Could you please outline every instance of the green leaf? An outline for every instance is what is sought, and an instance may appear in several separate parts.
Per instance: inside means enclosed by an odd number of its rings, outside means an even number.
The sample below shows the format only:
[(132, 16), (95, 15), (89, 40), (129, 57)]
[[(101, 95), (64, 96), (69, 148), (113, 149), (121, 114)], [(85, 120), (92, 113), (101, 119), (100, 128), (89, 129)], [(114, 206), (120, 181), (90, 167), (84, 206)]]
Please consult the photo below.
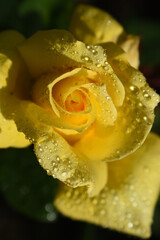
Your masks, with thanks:
[[(52, 17), (53, 14), (54, 20), (54, 21), (58, 22), (57, 21), (60, 15), (60, 20), (66, 18), (62, 16), (67, 14), (68, 18), (70, 16), (68, 13), (68, 9), (70, 12), (70, 7), (74, 4), (70, 1), (72, 0), (65, 1), (67, 0), (25, 0), (20, 4), (19, 9), (19, 13), (23, 16), (29, 14), (33, 12), (38, 13), (42, 19), (43, 25), (48, 27), (50, 25)], [(58, 12), (58, 14), (55, 18), (55, 13), (56, 15)], [(57, 17), (58, 15), (58, 18)]]
[(53, 205), (54, 196), (56, 192), (57, 186), (57, 181), (50, 176), (49, 177), (39, 164), (33, 152), (32, 147), (24, 149), (17, 149), (9, 148), (11, 149), (0, 150), (0, 157), (1, 155), (0, 164), (0, 188), (9, 204), (14, 208), (20, 212), (25, 214), (32, 218), (37, 219), (41, 221), (55, 221), (57, 213)]
[(31, 12), (36, 12), (40, 14), (45, 25), (46, 24), (48, 23), (50, 19), (51, 13), (52, 8), (55, 8), (58, 3), (58, 0), (24, 0), (21, 4), (19, 8), (19, 12), (23, 15), (25, 15)]

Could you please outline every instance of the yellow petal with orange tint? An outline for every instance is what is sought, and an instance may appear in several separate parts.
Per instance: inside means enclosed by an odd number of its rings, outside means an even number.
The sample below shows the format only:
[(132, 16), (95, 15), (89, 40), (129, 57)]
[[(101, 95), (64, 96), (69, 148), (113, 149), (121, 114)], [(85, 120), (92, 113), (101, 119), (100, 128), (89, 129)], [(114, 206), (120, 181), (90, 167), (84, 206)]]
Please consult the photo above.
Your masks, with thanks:
[[(83, 68), (75, 68), (75, 69), (66, 73), (61, 75), (53, 81), (48, 85), (49, 93), (50, 104), (51, 104), (53, 110), (59, 117), (60, 115), (56, 106), (58, 102), (65, 108), (65, 102), (65, 101), (67, 97), (72, 91), (77, 89), (81, 87), (84, 84), (88, 82), (89, 82), (89, 76), (91, 79), (91, 75), (93, 75), (92, 77), (97, 74), (93, 72)], [(64, 109), (66, 112), (67, 112), (66, 109)]]
[[(79, 141), (75, 143), (75, 147), (78, 151), (82, 152), (87, 157), (93, 159), (96, 157), (98, 159), (106, 159), (107, 161), (114, 160), (121, 158), (131, 153), (141, 146), (148, 134), (152, 126), (154, 118), (154, 107), (158, 104), (159, 100), (159, 96), (149, 87), (143, 75), (137, 70), (129, 65), (123, 58), (124, 56), (121, 59), (121, 54), (117, 54), (114, 58), (110, 58), (110, 52), (108, 51), (109, 56), (108, 60), (113, 68), (115, 73), (121, 81), (125, 89), (125, 98), (122, 106), (117, 109), (118, 110), (117, 119), (114, 126), (107, 129), (101, 128), (97, 123), (88, 130)], [(88, 141), (90, 143), (88, 147), (85, 147)]]
[(110, 41), (116, 42), (120, 35), (124, 32), (123, 28), (111, 15), (104, 11), (92, 6), (86, 5), (79, 5), (75, 10), (72, 17), (70, 25), (70, 30), (77, 39), (84, 42), (88, 44), (97, 44)]
[[(91, 106), (89, 98), (87, 94), (83, 89), (85, 87), (85, 83), (92, 81), (98, 74), (95, 72), (82, 68), (77, 68), (73, 70), (62, 74), (53, 72), (49, 74), (45, 75), (38, 79), (35, 84), (32, 91), (32, 97), (37, 104), (43, 107), (50, 112), (55, 120), (54, 127), (58, 127), (62, 129), (71, 129), (80, 132), (89, 127), (94, 121), (96, 116), (95, 111)], [(84, 96), (87, 102), (84, 110), (75, 112), (67, 110), (65, 104), (66, 99), (72, 92), (78, 90)]]
[(108, 163), (108, 182), (103, 190), (95, 197), (89, 197), (86, 193), (84, 188), (82, 187), (74, 189), (66, 186), (67, 185), (62, 185), (56, 198), (54, 204), (59, 211), (65, 215), (74, 219), (90, 222), (101, 226), (137, 236), (143, 238), (149, 238), (151, 234), (151, 226), (153, 219), (153, 213), (157, 198), (159, 194), (160, 180), (160, 138), (154, 134), (150, 134), (142, 147), (133, 154), (119, 161), (116, 161), (112, 163)]
[[(154, 117), (154, 109), (159, 101), (159, 97), (154, 90), (149, 87), (142, 73), (137, 70), (129, 65), (126, 60), (122, 50), (118, 46), (114, 44), (107, 43), (105, 46), (106, 50), (108, 50), (108, 60), (110, 64), (114, 70), (114, 74), (118, 76), (118, 78), (122, 83), (125, 89), (125, 98), (122, 106), (117, 109), (118, 110), (117, 119), (114, 126), (107, 129), (100, 127), (98, 123), (96, 123), (88, 129), (86, 133), (84, 132), (83, 136), (80, 140), (76, 142), (74, 146), (79, 152), (83, 152), (85, 156), (91, 159), (95, 159), (95, 157), (100, 160), (104, 159), (107, 161), (112, 161), (123, 157), (133, 152), (138, 148), (139, 148), (146, 138), (151, 129), (153, 123)], [(117, 48), (113, 56), (112, 49), (112, 45), (114, 50)], [(89, 141), (90, 145), (86, 148), (86, 145)]]
[[(106, 164), (103, 162), (99, 162), (95, 160), (94, 162), (91, 161), (75, 151), (61, 135), (57, 133), (54, 129), (54, 123), (55, 119), (53, 118), (51, 113), (37, 105), (29, 101), (20, 100), (4, 92), (0, 92), (0, 98), (2, 102), (1, 106), (3, 110), (2, 111), (6, 118), (12, 116), (17, 126), (18, 130), (23, 132), (29, 140), (35, 144), (35, 152), (40, 163), (47, 172), (55, 177), (73, 187), (82, 186), (86, 186), (88, 190), (88, 193), (92, 196), (99, 193), (99, 192), (104, 186), (107, 180), (107, 175)], [(4, 103), (7, 98), (8, 103), (6, 108)]]

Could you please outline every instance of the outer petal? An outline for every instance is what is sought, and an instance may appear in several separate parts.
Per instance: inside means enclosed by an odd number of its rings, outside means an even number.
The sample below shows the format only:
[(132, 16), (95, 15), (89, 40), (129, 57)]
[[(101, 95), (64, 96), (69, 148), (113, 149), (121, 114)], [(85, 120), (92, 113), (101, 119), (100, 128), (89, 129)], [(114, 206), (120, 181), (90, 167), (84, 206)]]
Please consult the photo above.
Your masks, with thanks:
[[(22, 59), (17, 51), (16, 47), (26, 39), (19, 33), (15, 31), (5, 31), (0, 33), (0, 88), (5, 87), (6, 87), (6, 90), (19, 96), (25, 98), (27, 95), (27, 91), (29, 87), (30, 82), (30, 78), (28, 74), (28, 72), (24, 63)], [(23, 77), (23, 82), (22, 79), (22, 75)]]
[(61, 186), (60, 190), (54, 202), (57, 209), (65, 215), (75, 219), (91, 222), (96, 224), (123, 232), (135, 235), (144, 238), (148, 238), (151, 233), (151, 223), (152, 223), (154, 207), (159, 193), (160, 185), (160, 141), (159, 137), (151, 133), (142, 147), (133, 154), (119, 161), (108, 164), (109, 170), (109, 181), (105, 188), (101, 191), (99, 195), (93, 198), (89, 198), (87, 194), (85, 193), (84, 188), (79, 188), (73, 189), (66, 186), (65, 185)]
[[(122, 107), (117, 108), (118, 111), (117, 120), (114, 127), (111, 127), (107, 129), (102, 128), (98, 125), (92, 126), (79, 142), (75, 143), (75, 148), (79, 151), (83, 152), (88, 158), (94, 159), (96, 155), (97, 159), (113, 160), (121, 158), (129, 154), (137, 149), (143, 143), (149, 132), (152, 126), (154, 118), (154, 107), (158, 104), (159, 100), (159, 96), (149, 87), (143, 75), (137, 70), (131, 67), (125, 60), (125, 55), (122, 50), (118, 48), (113, 55), (112, 46), (117, 49), (117, 46), (112, 43), (106, 44), (106, 45), (109, 58), (108, 59), (115, 72), (123, 84), (125, 88), (125, 99)], [(86, 148), (86, 144), (89, 142), (88, 148)], [(109, 46), (107, 49), (107, 45)]]
[[(28, 83), (24, 82), (22, 86), (22, 83), (20, 81), (20, 77), (24, 76), (24, 80), (26, 80), (28, 76), (26, 72), (26, 70), (21, 59), (16, 51), (16, 46), (23, 41), (24, 41), (24, 37), (22, 35), (15, 31), (5, 31), (1, 33), (0, 34), (0, 85), (1, 91), (7, 91), (11, 94), (15, 93), (16, 94), (20, 96), (25, 96), (24, 92), (22, 92), (22, 87), (23, 87), (24, 87), (26, 92), (26, 90)], [(0, 147), (2, 148), (13, 147), (24, 147), (29, 145), (29, 141), (25, 139), (25, 137), (23, 133), (18, 132), (15, 124), (13, 120), (7, 120), (1, 112), (0, 115)]]
[(17, 131), (17, 128), (14, 121), (12, 120), (6, 120), (2, 114), (0, 114), (0, 148), (15, 147), (19, 148), (28, 146), (31, 143), (26, 139), (25, 138), (24, 134)]
[(48, 174), (53, 175), (53, 177), (57, 178), (66, 183), (70, 186), (75, 187), (80, 186), (84, 186), (88, 187), (88, 193), (92, 196), (97, 195), (104, 186), (107, 180), (107, 174), (106, 165), (104, 162), (92, 161), (74, 151), (74, 149), (53, 129), (54, 123), (54, 119), (50, 113), (44, 109), (29, 101), (20, 100), (3, 92), (0, 92), (0, 97), (3, 104), (7, 98), (8, 104), (6, 110), (5, 104), (1, 106), (3, 111), (4, 116), (9, 118), (12, 113), (12, 117), (16, 123), (18, 130), (24, 132), (26, 136), (31, 142), (35, 143), (35, 152), (41, 165), (47, 170)]
[(139, 66), (139, 42), (140, 40), (138, 36), (131, 35), (127, 35), (121, 39), (118, 43), (127, 54), (127, 59), (128, 61), (131, 65), (132, 66), (136, 68), (140, 67)]
[(40, 163), (45, 170), (47, 170), (48, 174), (53, 176), (53, 177), (57, 178), (68, 185), (74, 188), (78, 186), (88, 186), (88, 194), (91, 196), (97, 195), (104, 186), (107, 180), (106, 164), (104, 162), (92, 161), (77, 153), (74, 150), (58, 133), (54, 132), (50, 137), (44, 138), (46, 137), (40, 138), (35, 146), (35, 152), (38, 158)]
[(48, 31), (40, 31), (35, 34), (30, 38), (25, 41), (19, 48), (19, 50), (28, 67), (30, 74), (34, 77), (38, 77), (42, 74), (52, 72), (55, 68), (61, 70), (62, 72), (67, 69), (71, 70), (71, 69), (84, 66), (89, 68), (93, 70), (97, 69), (96, 65), (99, 63), (104, 63), (106, 60), (106, 56), (104, 56), (104, 49), (98, 45), (95, 51), (90, 51), (85, 44), (81, 42), (76, 40), (70, 32), (63, 30), (50, 30)]
[(83, 5), (79, 5), (75, 10), (72, 17), (70, 25), (70, 30), (77, 39), (82, 41), (88, 44), (97, 44), (110, 41), (115, 42), (116, 42), (119, 37), (123, 32), (124, 31), (122, 26), (111, 16), (107, 13), (102, 10), (99, 9), (92, 6)]

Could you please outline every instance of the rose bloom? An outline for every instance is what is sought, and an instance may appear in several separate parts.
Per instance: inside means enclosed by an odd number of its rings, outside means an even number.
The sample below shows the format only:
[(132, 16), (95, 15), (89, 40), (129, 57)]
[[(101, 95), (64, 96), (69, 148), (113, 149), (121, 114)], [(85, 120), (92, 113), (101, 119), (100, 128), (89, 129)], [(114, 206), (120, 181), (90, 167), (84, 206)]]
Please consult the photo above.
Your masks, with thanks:
[(80, 5), (76, 8), (71, 20), (70, 31), (58, 30), (39, 31), (26, 40), (21, 34), (15, 31), (5, 31), (0, 34), (0, 129), (0, 148), (15, 147), (24, 147), (34, 142), (34, 151), (41, 166), (46, 170), (48, 174), (60, 180), (61, 184), (54, 202), (55, 207), (63, 214), (74, 219), (83, 220), (123, 232), (146, 238), (150, 236), (150, 228), (152, 221), (154, 207), (159, 193), (160, 179), (160, 141), (158, 136), (150, 132), (154, 119), (154, 109), (159, 101), (159, 97), (148, 85), (145, 78), (139, 70), (138, 48), (139, 40), (137, 36), (127, 35), (122, 26), (108, 14), (91, 6)]

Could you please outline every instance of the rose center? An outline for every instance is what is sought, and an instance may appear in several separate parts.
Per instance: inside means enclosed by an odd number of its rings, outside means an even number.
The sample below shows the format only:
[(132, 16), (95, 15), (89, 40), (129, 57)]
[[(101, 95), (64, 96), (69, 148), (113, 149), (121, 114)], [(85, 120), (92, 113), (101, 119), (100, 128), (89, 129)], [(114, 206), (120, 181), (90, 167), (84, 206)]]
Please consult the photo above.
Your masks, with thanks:
[(85, 95), (79, 90), (75, 90), (75, 91), (68, 95), (65, 102), (65, 106), (67, 110), (71, 112), (75, 112), (84, 111), (85, 109), (86, 103), (87, 105), (87, 100)]

